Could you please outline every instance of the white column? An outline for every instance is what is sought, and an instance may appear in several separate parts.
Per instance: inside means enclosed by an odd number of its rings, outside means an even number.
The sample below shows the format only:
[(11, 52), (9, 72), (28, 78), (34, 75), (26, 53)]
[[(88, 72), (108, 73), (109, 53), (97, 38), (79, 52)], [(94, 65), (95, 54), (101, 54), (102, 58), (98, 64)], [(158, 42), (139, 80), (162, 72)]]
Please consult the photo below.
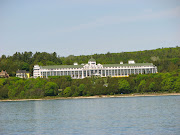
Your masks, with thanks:
[(84, 71), (82, 69), (82, 73), (81, 78), (84, 78)]
[(105, 72), (105, 78), (106, 76), (106, 70), (104, 70)]

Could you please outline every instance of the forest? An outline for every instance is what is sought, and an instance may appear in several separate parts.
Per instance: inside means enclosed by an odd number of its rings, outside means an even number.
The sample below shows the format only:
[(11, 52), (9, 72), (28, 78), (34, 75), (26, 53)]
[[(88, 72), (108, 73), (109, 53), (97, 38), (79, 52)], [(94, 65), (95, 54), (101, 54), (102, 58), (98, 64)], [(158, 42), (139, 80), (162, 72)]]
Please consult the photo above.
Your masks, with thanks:
[(55, 53), (37, 52), (34, 54), (31, 52), (25, 52), (23, 53), (17, 52), (12, 56), (2, 55), (0, 59), (0, 70), (6, 70), (9, 74), (11, 78), (0, 78), (0, 99), (7, 99), (42, 98), (48, 96), (70, 97), (79, 96), (107, 95), (122, 94), (137, 93), (168, 92), (180, 92), (180, 47), (177, 47), (171, 48), (164, 48), (153, 50), (149, 50), (133, 52), (110, 53), (104, 54), (96, 54), (92, 55), (93, 58), (96, 59), (97, 63), (108, 64), (118, 63), (122, 60), (125, 64), (130, 59), (134, 59), (138, 63), (146, 62), (150, 62), (157, 66), (159, 73), (155, 74), (146, 74), (132, 75), (126, 78), (114, 78), (110, 77), (104, 78), (94, 77), (82, 79), (73, 79), (69, 76), (57, 76), (46, 78), (38, 78), (22, 79), (15, 77), (16, 71), (19, 69), (30, 71), (32, 75), (33, 66), (36, 64), (41, 65), (66, 65), (73, 64), (74, 61), (78, 62), (79, 64), (86, 63), (91, 57), (91, 55), (83, 56), (75, 56), (71, 55), (67, 57), (61, 57)]

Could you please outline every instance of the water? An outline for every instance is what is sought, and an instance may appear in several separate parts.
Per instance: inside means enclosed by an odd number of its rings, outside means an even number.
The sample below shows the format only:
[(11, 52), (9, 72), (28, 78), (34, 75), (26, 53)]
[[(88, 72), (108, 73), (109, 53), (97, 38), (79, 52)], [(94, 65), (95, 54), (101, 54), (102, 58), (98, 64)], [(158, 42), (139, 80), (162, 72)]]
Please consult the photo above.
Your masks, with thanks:
[(32, 101), (4, 102), (0, 102), (0, 135), (7, 135), (11, 134), (15, 135), (34, 134), (34, 135), (45, 134), (72, 134), (76, 135), (83, 134), (96, 135), (127, 134), (134, 134), (171, 135), (180, 135), (180, 96), (159, 96), (157, 97), (135, 97), (113, 98), (87, 99), (58, 100)]

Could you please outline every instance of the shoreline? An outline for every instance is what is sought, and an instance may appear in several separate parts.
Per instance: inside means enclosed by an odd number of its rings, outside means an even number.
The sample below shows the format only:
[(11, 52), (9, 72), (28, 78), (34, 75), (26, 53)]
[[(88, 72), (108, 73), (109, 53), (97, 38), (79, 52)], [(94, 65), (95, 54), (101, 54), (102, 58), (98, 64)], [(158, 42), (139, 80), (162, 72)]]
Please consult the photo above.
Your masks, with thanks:
[(121, 98), (126, 97), (142, 97), (157, 96), (180, 96), (180, 93), (146, 93), (142, 94), (138, 93), (133, 93), (135, 94), (125, 94), (109, 95), (101, 95), (91, 96), (87, 96), (71, 97), (47, 97), (36, 99), (1, 99), (0, 102), (4, 102), (19, 101), (34, 101), (49, 100), (57, 100), (72, 99), (88, 99), (103, 98), (116, 98), (123, 97)]

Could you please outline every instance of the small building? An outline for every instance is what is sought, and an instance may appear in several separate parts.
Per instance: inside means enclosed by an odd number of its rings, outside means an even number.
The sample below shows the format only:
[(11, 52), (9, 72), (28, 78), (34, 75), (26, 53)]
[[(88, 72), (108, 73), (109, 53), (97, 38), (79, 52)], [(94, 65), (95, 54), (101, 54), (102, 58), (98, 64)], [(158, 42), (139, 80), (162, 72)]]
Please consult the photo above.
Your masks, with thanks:
[(9, 78), (9, 74), (5, 71), (7, 70), (3, 71), (3, 69), (0, 73), (0, 77), (3, 78)]
[(121, 64), (123, 64), (122, 60), (120, 63)]
[(76, 62), (74, 62), (74, 65), (78, 65), (78, 63)]
[(24, 70), (20, 70), (16, 71), (16, 77), (23, 78), (30, 78), (30, 73), (28, 71)]
[(128, 64), (135, 64), (135, 61), (134, 60), (130, 60), (129, 59)]

